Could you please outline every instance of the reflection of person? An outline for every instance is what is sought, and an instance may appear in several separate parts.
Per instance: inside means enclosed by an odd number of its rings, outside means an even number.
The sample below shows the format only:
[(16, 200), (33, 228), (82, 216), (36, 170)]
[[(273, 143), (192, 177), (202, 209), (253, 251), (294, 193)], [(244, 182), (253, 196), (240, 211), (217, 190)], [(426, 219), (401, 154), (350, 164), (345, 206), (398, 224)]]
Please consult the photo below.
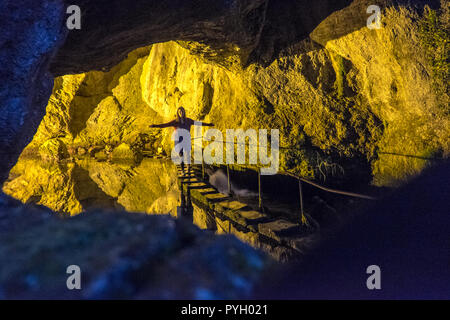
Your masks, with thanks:
[[(193, 119), (186, 117), (186, 112), (185, 110), (182, 106), (178, 108), (177, 113), (177, 118), (174, 120), (167, 123), (150, 125), (150, 128), (162, 128), (173, 127), (176, 129), (174, 130), (181, 129), (186, 129), (189, 133), (192, 126), (192, 125), (196, 125), (196, 124), (204, 126), (213, 126), (215, 125), (211, 123), (199, 122), (193, 120)], [(180, 134), (179, 139), (179, 140), (175, 142), (175, 146), (176, 145), (182, 141), (182, 137)], [(184, 163), (182, 160), (181, 164), (183, 171), (184, 169)], [(180, 151), (180, 155), (183, 159), (183, 150)]]

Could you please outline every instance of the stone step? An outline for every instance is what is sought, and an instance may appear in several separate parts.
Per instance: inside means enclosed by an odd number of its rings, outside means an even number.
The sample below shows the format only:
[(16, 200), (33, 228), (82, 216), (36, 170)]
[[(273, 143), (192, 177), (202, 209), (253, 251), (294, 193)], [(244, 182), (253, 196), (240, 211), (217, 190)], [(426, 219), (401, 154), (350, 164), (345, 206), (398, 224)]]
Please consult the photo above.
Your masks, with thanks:
[(246, 204), (233, 200), (235, 201), (229, 201), (223, 202), (216, 204), (216, 208), (219, 210), (224, 211), (232, 210), (233, 211), (250, 209), (249, 208)]
[(243, 219), (247, 225), (256, 224), (269, 219), (269, 217), (265, 214), (258, 211), (252, 210), (248, 211), (240, 211), (239, 213), (241, 217), (241, 219)]
[(299, 233), (301, 228), (300, 228), (299, 224), (296, 224), (283, 219), (279, 219), (272, 221), (258, 224), (258, 231), (263, 235), (277, 241), (278, 242), (282, 242), (282, 239)]

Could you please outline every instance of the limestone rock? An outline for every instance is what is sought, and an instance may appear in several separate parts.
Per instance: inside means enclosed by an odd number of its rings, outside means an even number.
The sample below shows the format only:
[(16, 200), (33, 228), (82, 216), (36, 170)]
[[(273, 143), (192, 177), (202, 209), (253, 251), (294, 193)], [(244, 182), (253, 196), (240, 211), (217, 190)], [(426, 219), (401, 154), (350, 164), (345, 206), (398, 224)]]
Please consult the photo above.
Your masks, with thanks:
[[(449, 150), (448, 116), (439, 111), (438, 105), (446, 100), (433, 91), (430, 67), (420, 46), (417, 14), (403, 7), (387, 8), (384, 12), (384, 26), (379, 31), (360, 26), (367, 13), (359, 14), (368, 1), (359, 0), (332, 15), (310, 31), (310, 38), (322, 44), (323, 48), (305, 40), (294, 43), (290, 41), (283, 42), (287, 46), (267, 64), (249, 63), (246, 68), (225, 68), (219, 61), (224, 56), (208, 54), (192, 41), (166, 42), (138, 49), (128, 54), (127, 58), (107, 72), (94, 71), (77, 75), (67, 75), (56, 79), (54, 89), (47, 108), (47, 114), (28, 149), (41, 145), (48, 139), (58, 138), (68, 145), (72, 144), (84, 147), (127, 144), (135, 150), (150, 148), (152, 153), (172, 154), (171, 129), (148, 129), (149, 124), (172, 120), (178, 107), (183, 105), (191, 118), (215, 123), (217, 128), (224, 131), (231, 128), (279, 128), (281, 137), (280, 168), (311, 178), (328, 180), (345, 179), (381, 185), (395, 185), (420, 172), (434, 155), (447, 155)], [(277, 9), (269, 5), (267, 19), (276, 21), (271, 10), (283, 10), (291, 5), (284, 3)], [(332, 7), (327, 7), (320, 13), (314, 5), (311, 12), (323, 14)], [(265, 28), (261, 33), (269, 38), (275, 36)]]
[[(3, 192), (25, 203), (29, 202), (41, 204), (51, 209), (56, 212), (61, 212), (77, 214), (82, 212), (83, 207), (76, 193), (77, 188), (74, 188), (75, 181), (73, 178), (74, 168), (74, 164), (65, 164), (57, 162), (44, 162), (40, 159), (24, 159), (22, 158), (10, 172), (15, 177), (3, 185)], [(87, 189), (89, 185), (83, 187)]]
[(77, 153), (79, 156), (83, 156), (87, 154), (86, 148), (82, 147), (78, 147), (77, 149)]
[[(367, 37), (368, 43), (357, 42), (349, 46), (347, 40), (365, 38), (368, 31), (362, 24), (368, 15), (364, 9), (367, 4), (393, 5), (394, 1), (336, 1), (322, 0), (313, 2), (248, 0), (218, 1), (186, 1), (174, 7), (161, 6), (155, 1), (135, 1), (124, 11), (120, 2), (83, 0), (76, 1), (83, 9), (83, 29), (71, 32), (64, 43), (67, 30), (64, 26), (65, 8), (61, 0), (46, 0), (38, 3), (28, 0), (2, 1), (2, 30), (10, 30), (2, 34), (1, 43), (5, 45), (0, 58), (6, 75), (0, 91), (3, 110), (0, 129), (1, 149), (5, 151), (3, 179), (35, 132), (44, 110), (51, 88), (52, 77), (46, 70), (51, 59), (54, 75), (74, 74), (94, 70), (114, 70), (113, 66), (127, 59), (127, 55), (137, 48), (177, 39), (185, 50), (217, 67), (225, 67), (231, 72), (225, 76), (235, 84), (230, 87), (237, 93), (238, 99), (220, 97), (231, 109), (228, 114), (250, 113), (244, 118), (238, 116), (233, 124), (246, 128), (263, 122), (307, 134), (307, 141), (317, 147), (311, 154), (333, 147), (346, 156), (350, 155), (357, 159), (370, 158), (363, 166), (371, 166), (378, 156), (374, 154), (384, 124), (388, 124), (394, 118), (376, 110), (382, 109), (388, 111), (397, 106), (397, 101), (418, 101), (404, 83), (414, 83), (415, 77), (430, 74), (428, 64), (421, 60), (421, 54), (410, 56), (408, 47), (419, 48), (412, 19), (403, 20), (396, 25), (413, 32), (405, 43), (387, 35), (397, 28), (389, 23), (380, 31), (374, 31)], [(59, 101), (71, 103), (58, 106), (63, 114), (55, 114), (56, 121), (54, 129), (51, 121), (47, 121), (48, 129), (66, 132), (68, 140), (75, 139), (98, 103), (107, 97), (124, 74), (122, 65), (112, 73), (99, 72), (83, 80), (79, 89), (76, 85), (53, 95), (63, 94)], [(403, 73), (404, 81), (393, 81), (388, 89), (399, 94), (383, 94), (362, 81), (368, 56), (364, 56), (364, 48), (374, 47), (377, 52), (382, 42), (396, 50), (382, 50), (373, 55), (370, 48), (368, 54), (380, 61), (396, 61), (404, 53), (413, 59)], [(213, 85), (209, 72), (198, 76), (199, 102), (196, 112), (203, 117), (220, 91), (220, 84)], [(438, 129), (425, 128), (426, 119), (420, 119), (420, 127), (427, 132), (421, 141), (433, 138), (433, 146), (420, 148), (420, 154), (447, 153), (447, 146), (440, 147), (446, 133), (446, 123), (439, 124)], [(292, 153), (285, 162), (300, 172), (311, 173), (324, 163), (328, 166), (335, 160), (324, 156), (315, 165), (311, 159), (303, 163), (303, 169), (294, 163), (300, 156)], [(142, 120), (137, 127), (142, 133), (144, 125), (159, 120), (155, 113), (149, 118), (125, 113), (118, 121), (121, 127), (127, 127), (126, 123)], [(387, 172), (383, 183), (402, 178), (393, 173), (406, 170), (400, 161), (398, 167), (387, 170), (374, 164), (374, 172)], [(162, 92), (172, 95), (167, 101), (182, 99), (184, 91), (176, 91), (177, 85)], [(382, 66), (369, 82), (376, 83), (378, 73), (399, 75), (398, 68), (384, 70)], [(334, 87), (339, 97), (345, 94), (346, 101), (334, 101), (329, 94)], [(123, 132), (133, 142), (136, 128)], [(383, 12), (387, 22), (395, 20), (395, 14)], [(307, 41), (308, 37), (322, 44), (326, 50)], [(214, 120), (219, 117), (213, 106), (209, 115)], [(131, 57), (136, 61), (145, 57), (140, 49), (138, 56)], [(77, 98), (67, 93), (73, 89), (79, 91)], [(425, 165), (413, 163), (415, 173)], [(389, 139), (396, 140), (395, 131), (388, 133)], [(396, 9), (402, 8), (403, 1), (395, 1)], [(427, 98), (422, 104), (432, 104), (433, 98)], [(72, 118), (70, 127), (65, 124), (66, 117)], [(379, 34), (386, 42), (377, 40), (374, 34)], [(371, 97), (371, 89), (381, 97)], [(351, 58), (347, 54), (347, 47), (352, 49)], [(233, 102), (239, 103), (238, 110), (234, 109)], [(288, 141), (304, 140), (290, 137)], [(55, 54), (62, 41), (64, 46)], [(389, 57), (392, 52), (396, 53), (393, 60)], [(299, 114), (303, 116), (297, 121), (293, 121)], [(253, 70), (248, 77), (247, 67)], [(118, 99), (121, 105), (127, 99)], [(411, 133), (411, 139), (420, 138)], [(182, 70), (189, 70), (188, 63)], [(286, 69), (289, 76), (282, 76)], [(294, 76), (299, 70), (302, 76)], [(51, 135), (45, 139), (60, 137)], [(383, 84), (380, 91), (388, 88)], [(141, 74), (132, 70), (133, 75)], [(422, 92), (428, 90), (426, 84)]]
[(3, 186), (4, 192), (25, 203), (30, 202), (41, 204), (57, 212), (75, 215), (87, 210), (100, 207), (112, 210), (125, 210), (133, 212), (146, 212), (154, 214), (174, 213), (179, 199), (179, 193), (176, 181), (176, 171), (173, 163), (150, 159), (145, 159), (137, 165), (134, 161), (106, 162), (97, 161), (86, 157), (76, 159), (74, 163), (44, 162), (40, 159), (22, 157), (11, 172), (10, 179)]
[[(148, 159), (144, 159), (139, 166), (132, 168), (128, 182), (118, 198), (118, 203), (122, 205), (127, 211), (147, 212), (160, 197), (178, 192), (176, 169), (172, 162), (163, 161)], [(169, 208), (165, 208), (165, 213), (169, 209), (173, 211)], [(172, 197), (172, 202), (175, 202)]]
[(43, 143), (39, 148), (39, 153), (43, 160), (54, 160), (58, 161), (67, 158), (69, 155), (66, 145), (60, 140), (58, 139), (50, 139)]
[(205, 210), (204, 210), (199, 207), (195, 205), (193, 205), (193, 224), (194, 224), (200, 228), (206, 230), (214, 230), (218, 229), (216, 224), (215, 219), (212, 218), (211, 215), (205, 213)]

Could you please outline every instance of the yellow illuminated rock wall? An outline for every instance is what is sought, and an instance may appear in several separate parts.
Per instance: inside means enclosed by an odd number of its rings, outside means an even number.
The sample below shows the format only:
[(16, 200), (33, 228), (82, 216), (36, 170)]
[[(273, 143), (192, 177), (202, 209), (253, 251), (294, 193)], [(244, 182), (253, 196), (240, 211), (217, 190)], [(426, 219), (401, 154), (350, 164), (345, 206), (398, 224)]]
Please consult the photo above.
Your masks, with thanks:
[[(382, 185), (395, 183), (420, 172), (427, 163), (419, 157), (448, 156), (450, 149), (450, 129), (449, 116), (444, 111), (448, 106), (448, 96), (437, 95), (433, 88), (433, 83), (430, 77), (431, 73), (426, 54), (421, 45), (418, 23), (412, 23), (420, 18), (405, 8), (396, 9), (388, 8), (383, 20), (383, 28), (379, 30), (362, 30), (326, 43), (326, 48), (350, 61), (353, 66), (347, 77), (350, 86), (354, 87), (359, 97), (376, 116), (383, 121), (384, 127), (383, 134), (377, 143), (378, 157), (372, 164), (375, 183)], [(401, 155), (418, 157), (405, 157)]]
[[(172, 120), (178, 107), (185, 106), (189, 117), (215, 123), (217, 128), (224, 130), (230, 128), (279, 128), (281, 135), (281, 145), (286, 148), (281, 150), (282, 167), (310, 177), (319, 177), (325, 168), (341, 165), (341, 159), (364, 159), (377, 185), (395, 185), (420, 172), (429, 162), (423, 158), (449, 155), (449, 117), (438, 107), (448, 101), (448, 96), (440, 96), (433, 92), (430, 67), (421, 47), (418, 34), (417, 17), (405, 9), (388, 9), (383, 15), (383, 27), (379, 30), (361, 29), (338, 39), (322, 43), (322, 48), (308, 41), (296, 44), (268, 66), (253, 64), (242, 70), (234, 66), (231, 70), (207, 61), (174, 42), (162, 43), (133, 51), (122, 63), (107, 72), (95, 71), (80, 75), (69, 75), (55, 79), (54, 90), (47, 107), (47, 113), (35, 137), (25, 152), (63, 152), (59, 146), (60, 141), (66, 144), (69, 151), (80, 146), (88, 148), (95, 145), (115, 147), (122, 143), (133, 146), (138, 142), (140, 134), (147, 134), (152, 142), (150, 148), (156, 150), (161, 147), (169, 154), (172, 146), (170, 139), (171, 129), (148, 129), (149, 124)], [(41, 146), (50, 139), (59, 139), (45, 147)], [(320, 42), (313, 31), (310, 38)]]
[(76, 215), (88, 209), (102, 208), (108, 210), (125, 210), (131, 212), (140, 212), (156, 214), (176, 214), (176, 208), (179, 198), (176, 169), (172, 162), (149, 159), (145, 159), (138, 164), (129, 161), (117, 163), (100, 162), (92, 159), (82, 159), (70, 162), (41, 161), (43, 160), (23, 157), (11, 171), (10, 178), (2, 188), (5, 193), (11, 195), (25, 203), (30, 202), (46, 206), (54, 211)]
[(151, 46), (133, 51), (128, 58), (108, 72), (94, 71), (78, 75), (69, 75), (56, 78), (53, 93), (50, 98), (46, 114), (33, 140), (27, 148), (33, 150), (39, 148), (45, 140), (56, 138), (61, 140), (68, 146), (80, 146), (87, 147), (97, 145), (111, 145), (115, 146), (121, 143), (134, 144), (140, 133), (148, 131), (148, 125), (159, 118), (157, 113), (143, 101), (140, 80), (143, 65), (149, 54)]

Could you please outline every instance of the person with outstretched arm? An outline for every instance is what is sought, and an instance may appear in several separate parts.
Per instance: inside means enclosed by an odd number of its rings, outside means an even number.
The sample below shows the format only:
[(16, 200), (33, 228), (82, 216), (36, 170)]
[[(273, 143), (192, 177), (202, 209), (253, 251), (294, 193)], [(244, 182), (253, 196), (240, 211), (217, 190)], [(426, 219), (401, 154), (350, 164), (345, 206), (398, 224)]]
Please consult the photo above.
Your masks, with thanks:
[[(186, 112), (184, 108), (180, 106), (177, 111), (177, 118), (167, 123), (159, 124), (153, 124), (148, 127), (153, 128), (163, 128), (174, 127), (175, 130), (180, 129), (184, 129), (190, 132), (191, 127), (196, 124), (204, 126), (214, 126), (214, 123), (197, 122), (190, 118), (186, 117)], [(183, 149), (182, 151), (181, 149), (180, 154), (182, 158), (181, 166), (183, 171), (184, 171)], [(178, 141), (179, 142), (175, 141), (175, 146), (182, 141), (182, 136), (180, 136)]]

